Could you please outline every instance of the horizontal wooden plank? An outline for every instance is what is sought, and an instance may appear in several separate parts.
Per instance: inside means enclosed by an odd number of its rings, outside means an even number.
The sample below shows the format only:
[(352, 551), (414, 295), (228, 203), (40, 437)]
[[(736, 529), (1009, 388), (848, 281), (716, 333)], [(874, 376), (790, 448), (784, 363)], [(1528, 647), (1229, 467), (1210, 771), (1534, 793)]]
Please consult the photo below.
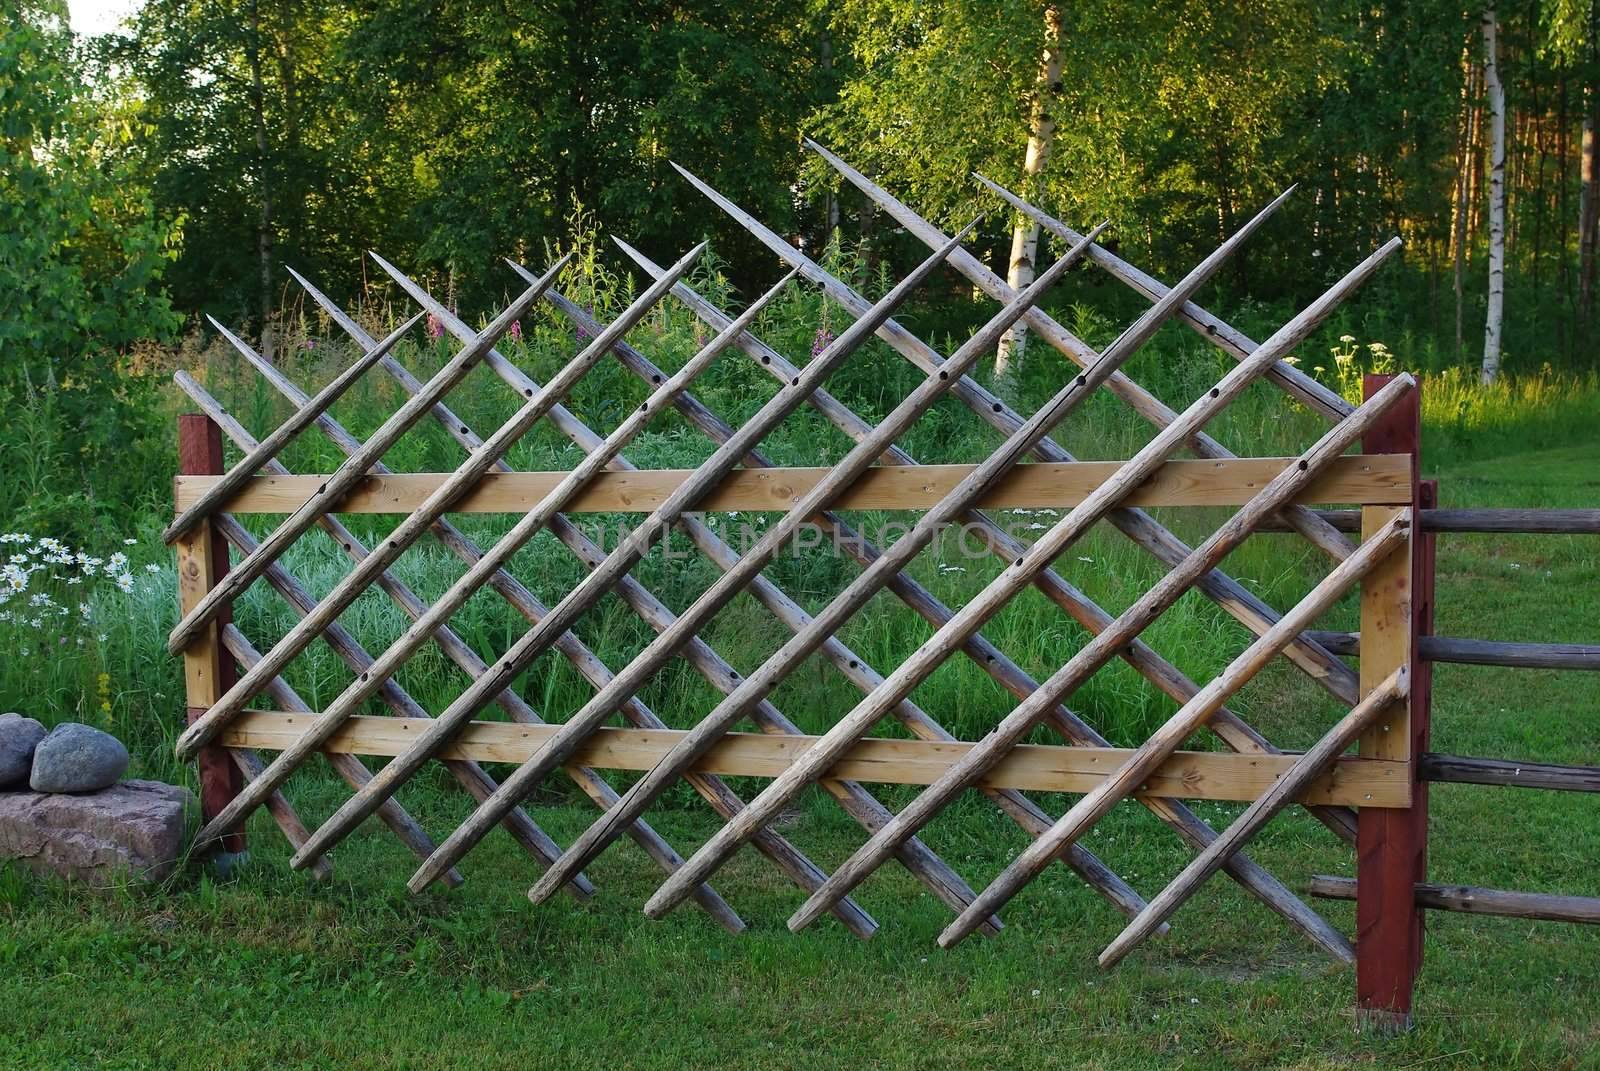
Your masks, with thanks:
[[(1297, 756), (1178, 751), (1144, 787), (1145, 795), (1199, 799), (1252, 801), (1289, 770)], [(1024, 745), (1011, 752), (983, 783), (988, 787), (1078, 793), (1089, 791), (1132, 753), (1125, 749)], [(972, 746), (968, 743), (870, 738), (860, 742), (830, 773), (836, 778), (876, 783), (930, 785)], [(1405, 764), (1345, 757), (1310, 787), (1300, 801), (1308, 804), (1401, 807), (1410, 805)], [(818, 738), (735, 733), (725, 737), (693, 768), (699, 772), (774, 778)], [(560, 726), (473, 721), (437, 757), (513, 763), (525, 762)], [(599, 729), (571, 760), (582, 766), (628, 770), (648, 770), (686, 734), (679, 730)], [(326, 750), (377, 756), (399, 755), (431, 722), (421, 719), (364, 716), (350, 719), (330, 740)], [(271, 751), (286, 749), (314, 720), (314, 715), (248, 710), (223, 730), (222, 743)]]
[[(1218, 506), (1243, 504), (1293, 461), (1287, 457), (1170, 461), (1126, 500), (1130, 506)], [(1037, 463), (1020, 465), (978, 501), (982, 508), (1071, 508), (1122, 465), (1114, 462)], [(940, 500), (975, 468), (968, 465), (875, 466), (840, 497), (835, 509), (923, 510)], [(1297, 501), (1304, 503), (1396, 504), (1407, 501), (1410, 459), (1402, 455), (1354, 455), (1338, 459)], [(735, 469), (697, 508), (708, 511), (785, 511), (831, 470), (818, 468)], [(604, 471), (575, 499), (566, 512), (647, 512), (656, 509), (693, 470)], [(448, 477), (446, 473), (371, 475), (359, 483), (338, 508), (342, 513), (410, 513)], [(489, 473), (453, 510), (466, 513), (526, 512), (561, 481), (563, 472)], [(254, 478), (222, 508), (235, 513), (291, 513), (328, 480), (322, 475), (261, 475)], [(180, 475), (175, 482), (175, 501), (180, 512), (196, 501), (221, 477)]]
[[(1600, 898), (1501, 890), (1468, 886), (1418, 882), (1414, 886), (1415, 905), (1428, 909), (1517, 918), (1591, 924), (1600, 923)], [(1318, 875), (1312, 878), (1310, 893), (1321, 898), (1355, 900), (1358, 886), (1354, 878)]]

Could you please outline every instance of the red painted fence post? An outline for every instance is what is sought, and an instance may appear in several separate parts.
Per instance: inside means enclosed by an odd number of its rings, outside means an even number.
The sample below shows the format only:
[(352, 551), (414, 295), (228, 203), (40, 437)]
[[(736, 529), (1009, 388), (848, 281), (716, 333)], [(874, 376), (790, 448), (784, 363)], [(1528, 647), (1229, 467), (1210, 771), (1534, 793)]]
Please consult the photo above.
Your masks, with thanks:
[[(187, 721), (192, 723), (237, 681), (237, 667), (218, 640), (221, 628), (231, 622), (231, 610), (225, 608), (215, 621), (184, 653)], [(229, 571), (228, 543), (206, 522), (177, 541), (180, 605), (186, 610)], [(217, 424), (202, 414), (179, 414), (178, 421), (179, 472), (184, 475), (221, 475), (224, 470), (221, 432)], [(218, 814), (243, 789), (243, 775), (221, 746), (203, 748), (198, 760), (201, 809), (206, 821)], [(241, 831), (222, 837), (221, 851), (241, 854), (245, 849), (245, 834)]]
[[(1413, 988), (1423, 957), (1423, 914), (1415, 904), (1414, 884), (1426, 878), (1428, 785), (1418, 777), (1419, 758), (1429, 748), (1431, 667), (1419, 660), (1417, 638), (1433, 629), (1434, 536), (1421, 531), (1419, 510), (1436, 506), (1436, 484), (1420, 480), (1421, 401), (1419, 388), (1394, 408), (1362, 441), (1366, 453), (1410, 454), (1413, 460), (1411, 561), (1397, 572), (1404, 587), (1400, 600), (1409, 633), (1409, 662), (1413, 675), (1408, 711), (1398, 711), (1396, 720), (1409, 716), (1403, 739), (1375, 742), (1364, 737), (1361, 754), (1388, 752), (1384, 757), (1406, 757), (1411, 767), (1412, 805), (1405, 809), (1364, 808), (1359, 811), (1357, 850), (1357, 999), (1359, 1023), (1384, 1034), (1408, 1029), (1411, 1025)], [(1393, 377), (1369, 374), (1364, 380), (1364, 396), (1370, 398)], [(1363, 655), (1379, 645), (1363, 631)], [(1363, 686), (1370, 675), (1363, 664)]]

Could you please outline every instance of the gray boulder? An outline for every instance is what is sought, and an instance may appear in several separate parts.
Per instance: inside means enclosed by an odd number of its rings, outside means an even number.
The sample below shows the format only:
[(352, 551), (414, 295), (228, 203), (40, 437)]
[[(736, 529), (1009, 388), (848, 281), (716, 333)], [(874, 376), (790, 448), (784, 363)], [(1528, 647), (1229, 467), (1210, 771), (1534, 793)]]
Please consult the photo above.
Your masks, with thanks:
[(36, 792), (69, 793), (91, 792), (110, 787), (127, 769), (130, 760), (126, 748), (110, 734), (80, 723), (64, 723), (57, 726), (38, 744), (34, 754), (29, 786)]
[(38, 744), (47, 734), (41, 722), (15, 713), (0, 714), (0, 790), (25, 787), (29, 779), (34, 753)]
[(158, 881), (170, 875), (183, 849), (190, 816), (196, 811), (194, 796), (187, 789), (158, 782), (137, 780), (118, 784), (90, 796), (30, 792), (0, 793), (0, 858), (12, 858), (35, 870), (107, 888), (133, 880)]

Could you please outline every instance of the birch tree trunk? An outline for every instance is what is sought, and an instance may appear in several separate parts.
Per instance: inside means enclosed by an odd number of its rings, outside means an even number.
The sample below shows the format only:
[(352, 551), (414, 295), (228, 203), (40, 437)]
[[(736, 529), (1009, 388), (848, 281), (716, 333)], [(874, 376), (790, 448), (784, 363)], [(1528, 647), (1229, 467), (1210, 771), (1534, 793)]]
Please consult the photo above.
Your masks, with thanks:
[(1600, 116), (1600, 93), (1593, 84), (1585, 87), (1588, 106), (1584, 115), (1580, 147), (1579, 280), (1577, 307), (1579, 323), (1588, 321), (1592, 309), (1597, 242), (1600, 238), (1600, 192), (1600, 139), (1596, 135), (1597, 120)]
[(1488, 297), (1484, 349), (1480, 378), (1484, 384), (1492, 383), (1499, 375), (1504, 291), (1505, 225), (1505, 100), (1497, 63), (1497, 20), (1494, 7), (1490, 6), (1484, 12), (1482, 26), (1485, 49), (1485, 81), (1491, 128), (1489, 174), (1489, 228)]
[[(1037, 192), (1037, 180), (1046, 165), (1056, 127), (1054, 109), (1061, 90), (1062, 38), (1061, 14), (1057, 5), (1046, 6), (1044, 17), (1044, 46), (1031, 118), (1024, 168), (1024, 189), (1031, 195)], [(1016, 217), (1007, 280), (1012, 289), (1020, 291), (1034, 281), (1040, 225), (1019, 213)], [(1026, 343), (1026, 326), (1020, 319), (999, 341), (995, 361), (996, 380), (1002, 380), (1013, 374), (1013, 364), (1020, 364)]]
[(258, 295), (261, 324), (260, 346), (262, 355), (269, 361), (275, 361), (272, 264), (273, 256), (273, 219), (264, 84), (262, 68), (262, 31), (259, 0), (253, 0), (250, 9), (250, 36), (247, 56), (251, 79), (250, 95), (254, 119), (258, 175), (259, 212), (257, 229)]

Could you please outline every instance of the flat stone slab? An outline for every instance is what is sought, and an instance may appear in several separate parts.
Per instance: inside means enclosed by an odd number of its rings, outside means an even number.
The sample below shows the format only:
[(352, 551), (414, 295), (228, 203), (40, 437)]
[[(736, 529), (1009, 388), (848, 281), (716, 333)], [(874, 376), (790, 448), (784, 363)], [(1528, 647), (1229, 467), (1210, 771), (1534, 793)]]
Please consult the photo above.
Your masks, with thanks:
[(123, 782), (94, 794), (78, 795), (31, 792), (0, 792), (0, 858), (15, 859), (33, 869), (101, 887), (120, 885), (130, 881), (159, 881), (170, 875), (185, 845), (191, 816), (197, 813), (196, 799), (188, 789), (159, 782), (136, 780)]

